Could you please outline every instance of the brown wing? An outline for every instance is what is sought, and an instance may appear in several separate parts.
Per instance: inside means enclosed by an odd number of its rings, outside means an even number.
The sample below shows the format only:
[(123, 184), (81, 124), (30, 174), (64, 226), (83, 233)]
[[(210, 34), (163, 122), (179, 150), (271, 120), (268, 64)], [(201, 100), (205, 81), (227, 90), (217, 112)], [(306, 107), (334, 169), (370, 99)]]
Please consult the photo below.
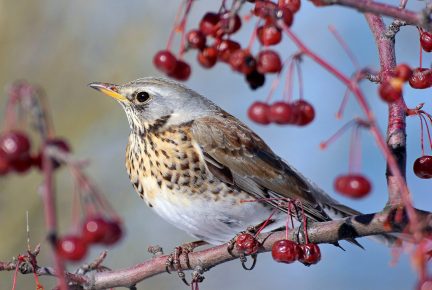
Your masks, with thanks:
[[(194, 138), (201, 147), (209, 169), (220, 180), (231, 183), (258, 198), (280, 197), (301, 201), (307, 216), (316, 221), (325, 221), (330, 219), (317, 202), (310, 184), (271, 150), (260, 137), (251, 131), (248, 127), (232, 116), (222, 111), (217, 117), (207, 117), (196, 119), (192, 125), (192, 133)], [(277, 202), (272, 201), (272, 205), (277, 206)]]

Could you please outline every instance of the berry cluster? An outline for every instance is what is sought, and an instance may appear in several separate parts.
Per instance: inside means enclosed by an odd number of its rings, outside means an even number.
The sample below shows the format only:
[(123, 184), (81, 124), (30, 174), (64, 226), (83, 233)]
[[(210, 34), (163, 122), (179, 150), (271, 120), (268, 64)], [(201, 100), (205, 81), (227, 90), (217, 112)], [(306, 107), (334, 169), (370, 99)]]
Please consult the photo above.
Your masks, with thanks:
[(168, 75), (168, 76), (181, 81), (186, 81), (189, 77), (191, 73), (191, 69), (189, 64), (180, 59), (177, 59), (173, 53), (168, 50), (161, 50), (153, 57), (153, 62), (156, 68)]
[[(23, 81), (12, 84), (9, 91), (4, 122), (5, 126), (8, 130), (0, 134), (0, 177), (13, 172), (21, 173), (28, 172), (33, 166), (41, 171), (46, 168), (44, 163), (50, 164), (53, 171), (63, 164), (67, 165), (76, 181), (76, 196), (73, 208), (75, 227), (75, 231), (80, 234), (71, 234), (60, 237), (55, 242), (56, 253), (66, 260), (77, 261), (84, 257), (90, 244), (114, 245), (122, 236), (122, 230), (120, 220), (106, 199), (98, 192), (83, 173), (79, 163), (70, 162), (70, 155), (71, 149), (67, 141), (61, 138), (51, 137), (54, 133), (45, 104), (42, 100), (43, 96), (41, 90)], [(32, 152), (32, 142), (30, 138), (30, 134), (23, 130), (15, 130), (10, 128), (24, 128), (27, 120), (31, 122), (37, 130), (36, 132), (43, 140), (40, 147), (36, 152)], [(80, 225), (78, 220), (79, 206), (81, 206), (84, 218)], [(33, 119), (23, 119), (24, 115)], [(47, 189), (51, 184), (45, 183)], [(52, 186), (49, 190), (54, 194)]]
[(386, 102), (391, 103), (401, 98), (402, 96), (402, 92), (403, 84), (408, 81), (409, 81), (411, 85), (411, 81), (413, 78), (413, 72), (409, 66), (405, 64), (399, 64), (396, 68), (393, 74), (387, 79), (381, 82), (378, 88), (378, 91), (381, 98), (383, 100)]
[[(32, 166), (41, 169), (42, 165), (43, 156), (46, 146), (52, 146), (63, 152), (70, 152), (70, 147), (64, 139), (56, 138), (49, 139), (35, 155), (31, 155), (31, 143), (29, 137), (24, 131), (12, 130), (2, 133), (0, 136), (0, 177), (10, 172), (24, 173), (30, 170)], [(61, 164), (53, 160), (53, 168), (58, 168)]]
[[(319, 262), (321, 258), (321, 254), (320, 249), (318, 245), (313, 243), (299, 244), (289, 240), (285, 239), (274, 242), (272, 249), (272, 256), (275, 261), (288, 264), (293, 262), (298, 261), (308, 266), (315, 264)], [(256, 239), (252, 234), (248, 233), (242, 233), (237, 236), (235, 243), (236, 250), (240, 252), (248, 255), (253, 254), (257, 252), (260, 245)]]
[(401, 98), (402, 94), (403, 84), (407, 81), (413, 89), (424, 89), (432, 87), (432, 70), (430, 69), (420, 67), (413, 69), (405, 64), (399, 64), (394, 71), (387, 79), (382, 81), (378, 88), (378, 92), (382, 100), (388, 103), (391, 103)]
[[(183, 54), (189, 50), (197, 50), (197, 61), (203, 68), (211, 68), (218, 62), (228, 64), (234, 71), (245, 75), (245, 80), (253, 90), (265, 84), (265, 74), (279, 73), (283, 66), (279, 54), (268, 47), (280, 43), (282, 36), (280, 25), (292, 26), (294, 15), (300, 8), (301, 4), (300, 0), (280, 0), (276, 3), (268, 0), (253, 1), (254, 5), (250, 14), (257, 17), (258, 21), (250, 42), (247, 47), (242, 47), (241, 44), (231, 39), (232, 35), (239, 31), (242, 26), (242, 18), (238, 13), (244, 1), (239, 1), (231, 9), (227, 9), (223, 3), (219, 12), (208, 12), (202, 18), (197, 28), (184, 33), (186, 19), (193, 1), (187, 3), (183, 19), (174, 25), (173, 31), (178, 31), (182, 33), (182, 41), (178, 58), (171, 52), (170, 47), (174, 33), (172, 33), (168, 42), (167, 49), (157, 52), (153, 59), (153, 63), (157, 69), (169, 76), (182, 81), (187, 80), (191, 72), (190, 66), (182, 60)], [(255, 55), (250, 52), (256, 38), (264, 48)], [(250, 18), (249, 14), (246, 18)]]
[(93, 215), (95, 216), (90, 216), (84, 219), (82, 223), (80, 235), (66, 235), (58, 239), (56, 245), (56, 249), (58, 254), (65, 259), (71, 261), (79, 261), (86, 255), (88, 248), (91, 244), (112, 245), (119, 241), (121, 238), (123, 233), (120, 222), (116, 220), (106, 219), (100, 215)]
[(283, 239), (275, 242), (272, 247), (272, 256), (274, 260), (281, 263), (285, 263), (289, 264), (298, 261), (302, 263), (307, 266), (318, 263), (321, 259), (321, 254), (320, 249), (318, 245), (313, 243), (299, 244), (287, 239)]
[(248, 115), (251, 120), (259, 124), (267, 125), (271, 123), (280, 124), (290, 124), (294, 125), (303, 126), (307, 125), (312, 122), (315, 116), (315, 112), (313, 106), (305, 100), (301, 99), (291, 103), (280, 101), (276, 102), (271, 105), (263, 102), (255, 102), (249, 107), (248, 111)]

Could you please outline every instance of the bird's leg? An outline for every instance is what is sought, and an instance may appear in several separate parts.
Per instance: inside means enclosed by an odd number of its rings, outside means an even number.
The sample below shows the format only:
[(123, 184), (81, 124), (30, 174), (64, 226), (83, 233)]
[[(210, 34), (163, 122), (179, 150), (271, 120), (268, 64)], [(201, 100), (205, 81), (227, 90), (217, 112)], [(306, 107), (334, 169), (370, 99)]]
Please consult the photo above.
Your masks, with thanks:
[(181, 266), (181, 263), (180, 258), (183, 254), (185, 258), (185, 262), (188, 268), (190, 267), (189, 260), (189, 253), (193, 252), (193, 250), (197, 247), (207, 244), (207, 242), (200, 240), (184, 244), (175, 248), (175, 250), (168, 257), (165, 264), (166, 266), (166, 271), (171, 274), (170, 269), (175, 269), (173, 270), (177, 271), (178, 275), (185, 284), (189, 286), (189, 284), (186, 280), (184, 272)]

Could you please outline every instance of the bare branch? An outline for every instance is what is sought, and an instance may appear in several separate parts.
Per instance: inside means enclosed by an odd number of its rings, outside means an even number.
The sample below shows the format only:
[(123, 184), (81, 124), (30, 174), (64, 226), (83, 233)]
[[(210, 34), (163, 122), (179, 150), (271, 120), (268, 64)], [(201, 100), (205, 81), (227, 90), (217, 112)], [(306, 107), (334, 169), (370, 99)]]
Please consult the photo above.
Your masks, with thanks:
[[(311, 243), (330, 243), (335, 244), (341, 240), (367, 236), (398, 232), (406, 232), (408, 221), (405, 211), (400, 208), (393, 208), (382, 212), (348, 217), (344, 219), (312, 224), (308, 225), (308, 238)], [(169, 255), (155, 256), (156, 257), (128, 268), (118, 270), (101, 272), (93, 271), (86, 274), (80, 274), (64, 273), (70, 289), (90, 289), (94, 290), (118, 287), (131, 287), (148, 278), (166, 272), (166, 261)], [(206, 271), (220, 264), (239, 258), (240, 254), (235, 248), (231, 254), (227, 251), (228, 244), (224, 244), (200, 251), (189, 253), (189, 263), (184, 256), (180, 256), (180, 262), (183, 269), (193, 270), (200, 269)], [(285, 238), (285, 230), (271, 233), (262, 234), (258, 236), (261, 246), (258, 253), (269, 252), (275, 241)], [(419, 210), (416, 210), (420, 229), (424, 233), (432, 233), (432, 213)], [(289, 231), (289, 239), (300, 242), (304, 242), (301, 227)], [(37, 275), (57, 276), (55, 270), (49, 267), (38, 267), (36, 271)], [(0, 270), (13, 271), (15, 267), (15, 263), (0, 263)]]
[(321, 0), (321, 2), (331, 5), (334, 4), (348, 7), (353, 8), (361, 12), (391, 17), (404, 21), (408, 24), (419, 26), (424, 28), (427, 30), (431, 30), (431, 19), (430, 15), (431, 11), (431, 7), (427, 7), (419, 13), (404, 9), (398, 6), (395, 6), (368, 0)]

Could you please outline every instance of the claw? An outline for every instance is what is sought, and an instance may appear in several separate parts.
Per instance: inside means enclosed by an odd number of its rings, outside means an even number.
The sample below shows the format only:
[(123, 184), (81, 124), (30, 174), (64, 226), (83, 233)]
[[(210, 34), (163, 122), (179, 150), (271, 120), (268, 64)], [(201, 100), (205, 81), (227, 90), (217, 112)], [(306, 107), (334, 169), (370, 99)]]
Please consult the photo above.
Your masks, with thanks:
[(256, 264), (257, 258), (257, 254), (253, 254), (249, 257), (251, 257), (253, 261), (251, 266), (249, 267), (246, 266), (247, 259), (244, 254), (242, 254), (240, 255), (240, 259), (243, 269), (244, 269), (248, 271), (253, 270)]
[(165, 269), (167, 273), (171, 274), (170, 268), (172, 267), (173, 263), (173, 254), (170, 254), (167, 259), (165, 263)]
[(176, 247), (173, 253), (170, 254), (167, 259), (165, 264), (167, 268), (165, 268), (168, 273), (171, 273), (170, 269), (174, 269), (178, 274), (179, 278), (188, 286), (190, 286), (185, 277), (185, 274), (183, 270), (181, 265), (180, 258), (183, 254), (184, 256), (185, 262), (188, 268), (190, 268), (189, 255), (195, 248), (203, 245), (207, 244), (206, 242), (202, 241), (197, 241), (189, 243)]

